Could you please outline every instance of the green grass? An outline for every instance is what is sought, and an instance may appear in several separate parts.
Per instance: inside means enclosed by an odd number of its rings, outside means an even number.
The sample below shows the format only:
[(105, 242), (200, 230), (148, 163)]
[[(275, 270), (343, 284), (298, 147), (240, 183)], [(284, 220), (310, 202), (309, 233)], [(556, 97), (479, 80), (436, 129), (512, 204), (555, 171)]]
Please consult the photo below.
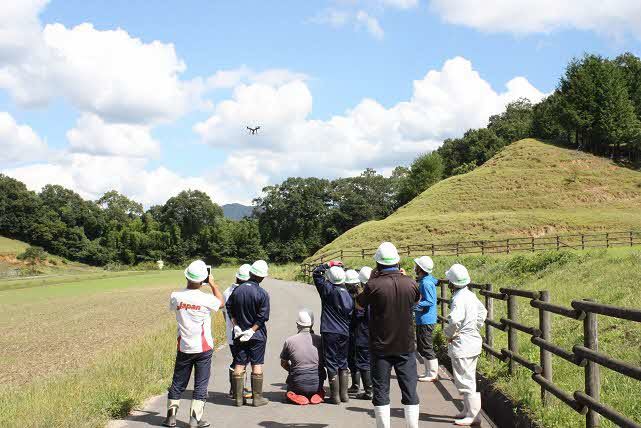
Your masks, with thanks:
[[(0, 386), (0, 426), (57, 427), (103, 427), (109, 419), (123, 416), (149, 396), (163, 392), (169, 385), (175, 353), (175, 322), (167, 304), (170, 291), (184, 287), (185, 280), (181, 271), (164, 271), (77, 281), (0, 292), (0, 325), (4, 334), (0, 337), (2, 356), (0, 363), (0, 378), (4, 380)], [(223, 289), (232, 282), (235, 269), (215, 269), (214, 274)], [(214, 319), (214, 339), (219, 343), (224, 338), (224, 321), (220, 312)]]
[(29, 247), (29, 244), (24, 242), (4, 237), (0, 236), (0, 255), (7, 254), (17, 254), (21, 253)]
[[(514, 287), (530, 290), (549, 290), (552, 303), (568, 307), (574, 299), (591, 298), (603, 303), (638, 308), (641, 297), (639, 282), (641, 275), (641, 248), (618, 248), (606, 250), (570, 251), (494, 256), (435, 257), (435, 276), (444, 278), (445, 270), (455, 262), (463, 263), (470, 271), (473, 281), (480, 283), (492, 283), (497, 290), (501, 287)], [(583, 418), (552, 396), (550, 404), (543, 406), (539, 398), (540, 387), (530, 379), (531, 372), (520, 368), (514, 377), (508, 376), (505, 364), (498, 361), (493, 364), (484, 355), (478, 368), (495, 381), (497, 387), (522, 406), (544, 427), (575, 427), (584, 426)], [(598, 315), (600, 350), (611, 356), (641, 366), (641, 324)], [(601, 400), (641, 424), (641, 382), (627, 378), (606, 368), (601, 368)], [(552, 342), (570, 351), (573, 345), (583, 343), (582, 323), (552, 314)], [(570, 393), (583, 389), (583, 370), (553, 355), (553, 382)], [(538, 312), (528, 304), (530, 300), (519, 298), (519, 322), (532, 326), (538, 326)], [(538, 362), (540, 349), (531, 343), (524, 333), (519, 333), (519, 353), (531, 361)], [(495, 349), (507, 347), (507, 334), (494, 329)], [(351, 266), (373, 265), (372, 259), (348, 258), (344, 262)], [(506, 316), (506, 302), (495, 301), (495, 320)], [(410, 273), (414, 265), (411, 258), (403, 258), (402, 265)], [(615, 426), (604, 419), (602, 427)]]
[(341, 249), (375, 248), (380, 242), (388, 240), (399, 246), (424, 243), (443, 243), (481, 239), (490, 239), (597, 231), (638, 230), (641, 223), (641, 173), (620, 167), (608, 160), (572, 150), (560, 148), (531, 139), (526, 139), (511, 144), (482, 166), (467, 174), (451, 177), (436, 184), (384, 220), (367, 222), (350, 230), (317, 252), (318, 254)]

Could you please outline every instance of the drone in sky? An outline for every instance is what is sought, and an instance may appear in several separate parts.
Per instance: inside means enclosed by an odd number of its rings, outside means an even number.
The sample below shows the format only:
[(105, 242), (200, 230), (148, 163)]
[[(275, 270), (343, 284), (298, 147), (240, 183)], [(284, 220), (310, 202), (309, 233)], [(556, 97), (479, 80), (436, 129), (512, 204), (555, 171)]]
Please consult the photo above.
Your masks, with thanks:
[(258, 133), (256, 132), (262, 127), (258, 126), (254, 128), (250, 128), (252, 127), (247, 126), (247, 128), (249, 131), (250, 135), (254, 135)]

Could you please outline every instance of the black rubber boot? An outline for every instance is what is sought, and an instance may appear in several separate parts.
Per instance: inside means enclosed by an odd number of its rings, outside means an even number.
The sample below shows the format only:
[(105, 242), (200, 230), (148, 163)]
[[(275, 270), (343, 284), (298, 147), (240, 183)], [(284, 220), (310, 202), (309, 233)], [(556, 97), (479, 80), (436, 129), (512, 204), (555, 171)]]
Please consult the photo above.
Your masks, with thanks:
[(328, 401), (329, 404), (340, 404), (341, 401), (340, 396), (340, 390), (339, 377), (340, 376), (336, 375), (334, 377), (329, 379), (330, 393), (330, 397)]
[(233, 370), (229, 370), (229, 383), (230, 385), (229, 394), (228, 394), (230, 398), (232, 398), (234, 397), (234, 393), (233, 376), (234, 371)]
[(341, 402), (345, 403), (349, 402), (348, 388), (350, 376), (350, 370), (339, 370), (339, 384), (340, 398)]
[(232, 376), (232, 382), (233, 398), (235, 402), (235, 407), (240, 407), (244, 405), (245, 401), (243, 394), (243, 388), (244, 384), (245, 372), (237, 374), (235, 372)]
[(371, 375), (371, 372), (368, 370), (362, 370), (360, 371), (363, 384), (364, 392), (360, 394), (355, 398), (365, 400), (370, 400), (374, 399), (372, 394), (373, 390)]
[(262, 396), (263, 390), (263, 374), (251, 374), (251, 380), (253, 395), (252, 403), (253, 407), (260, 407), (268, 404), (269, 400), (268, 400)]
[(355, 370), (356, 371), (351, 372), (352, 383), (349, 389), (348, 390), (349, 393), (358, 393), (360, 390), (361, 375), (359, 371)]

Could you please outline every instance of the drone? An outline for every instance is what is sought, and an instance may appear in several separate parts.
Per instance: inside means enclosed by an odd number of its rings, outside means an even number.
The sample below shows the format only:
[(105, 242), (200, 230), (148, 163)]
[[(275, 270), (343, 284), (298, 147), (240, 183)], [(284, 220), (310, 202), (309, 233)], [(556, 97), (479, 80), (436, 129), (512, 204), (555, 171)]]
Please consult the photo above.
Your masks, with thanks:
[(247, 126), (247, 128), (249, 131), (250, 135), (254, 135), (258, 133), (256, 132), (262, 127), (258, 126), (254, 128), (250, 128), (252, 127)]

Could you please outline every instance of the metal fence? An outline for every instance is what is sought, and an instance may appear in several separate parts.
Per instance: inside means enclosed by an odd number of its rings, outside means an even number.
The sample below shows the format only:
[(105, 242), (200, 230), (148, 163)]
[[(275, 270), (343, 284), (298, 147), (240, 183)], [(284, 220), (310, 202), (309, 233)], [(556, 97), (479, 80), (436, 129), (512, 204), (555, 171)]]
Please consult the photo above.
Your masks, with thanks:
[[(620, 232), (613, 232), (582, 234), (550, 235), (542, 237), (526, 237), (508, 238), (500, 240), (480, 240), (449, 243), (410, 244), (398, 247), (399, 253), (403, 256), (423, 255), (440, 256), (455, 256), (479, 254), (483, 255), (496, 254), (508, 254), (516, 252), (530, 252), (567, 249), (582, 250), (594, 248), (606, 248), (641, 245), (641, 231), (622, 231)], [(342, 249), (324, 253), (317, 256), (301, 265), (301, 274), (307, 279), (316, 265), (335, 258), (361, 258), (372, 257), (377, 248), (363, 248), (361, 249)]]

